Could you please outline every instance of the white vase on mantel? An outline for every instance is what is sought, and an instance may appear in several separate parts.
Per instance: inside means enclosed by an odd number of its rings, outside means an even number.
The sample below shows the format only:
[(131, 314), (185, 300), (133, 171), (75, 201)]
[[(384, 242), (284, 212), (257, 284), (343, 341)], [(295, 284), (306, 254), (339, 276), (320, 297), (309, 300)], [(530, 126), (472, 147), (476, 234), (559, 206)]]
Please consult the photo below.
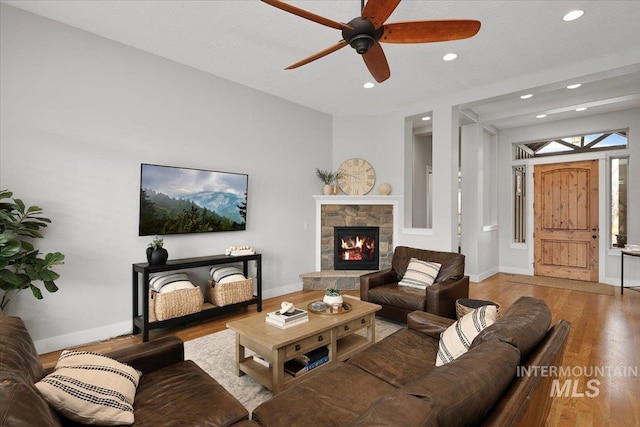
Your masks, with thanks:
[(332, 193), (332, 186), (328, 184), (325, 184), (323, 187), (323, 195), (331, 195)]
[(326, 295), (323, 298), (323, 302), (324, 302), (329, 305), (338, 304), (342, 304), (343, 302), (343, 297), (340, 295), (336, 296), (332, 296)]

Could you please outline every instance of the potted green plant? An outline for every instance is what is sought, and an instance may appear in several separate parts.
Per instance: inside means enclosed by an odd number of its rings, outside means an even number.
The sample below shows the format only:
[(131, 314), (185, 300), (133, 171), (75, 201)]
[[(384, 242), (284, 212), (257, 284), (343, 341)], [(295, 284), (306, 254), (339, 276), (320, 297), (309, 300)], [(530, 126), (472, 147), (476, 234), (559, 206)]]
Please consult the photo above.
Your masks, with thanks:
[(323, 302), (324, 302), (329, 305), (338, 304), (342, 304), (343, 302), (343, 298), (338, 288), (334, 286), (335, 287), (329, 288), (327, 289), (323, 298)]
[(163, 246), (163, 239), (156, 235), (154, 239), (148, 246), (146, 251), (147, 259), (150, 265), (164, 265), (168, 258), (168, 254), (167, 250)]
[(31, 206), (27, 207), (21, 199), (13, 198), (13, 193), (3, 189), (0, 193), (0, 288), (2, 292), (2, 297), (0, 301), (0, 309), (4, 309), (12, 298), (23, 290), (29, 288), (36, 299), (44, 299), (41, 290), (34, 282), (42, 282), (46, 290), (52, 293), (59, 290), (54, 281), (61, 276), (51, 269), (56, 265), (63, 264), (64, 256), (61, 252), (48, 253), (42, 258), (40, 251), (33, 246), (32, 239), (44, 237), (39, 230), (51, 223), (50, 219), (42, 216), (43, 210), (37, 206)]
[(323, 190), (323, 195), (337, 194), (334, 184), (336, 180), (342, 176), (341, 172), (335, 172), (327, 171), (317, 168), (315, 169), (317, 177), (324, 183)]

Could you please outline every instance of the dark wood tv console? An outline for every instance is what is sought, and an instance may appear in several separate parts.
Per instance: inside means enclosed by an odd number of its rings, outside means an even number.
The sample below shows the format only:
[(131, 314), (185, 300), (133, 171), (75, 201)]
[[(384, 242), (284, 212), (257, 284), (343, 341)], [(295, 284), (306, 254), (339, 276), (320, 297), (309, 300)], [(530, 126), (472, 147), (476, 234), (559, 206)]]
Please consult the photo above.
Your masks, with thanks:
[[(188, 322), (207, 318), (233, 311), (240, 307), (244, 307), (256, 303), (258, 312), (262, 311), (261, 253), (251, 255), (232, 256), (220, 255), (170, 260), (164, 265), (150, 265), (146, 263), (137, 263), (132, 265), (132, 284), (133, 298), (132, 311), (133, 335), (142, 333), (143, 342), (149, 341), (149, 330), (171, 327)], [(257, 293), (251, 300), (219, 307), (205, 301), (200, 312), (195, 313), (180, 317), (153, 322), (149, 322), (149, 309), (148, 286), (150, 274), (168, 271), (189, 269), (224, 264), (242, 263), (244, 275), (248, 275), (248, 261), (256, 262), (256, 277)], [(142, 312), (139, 311), (142, 305)]]

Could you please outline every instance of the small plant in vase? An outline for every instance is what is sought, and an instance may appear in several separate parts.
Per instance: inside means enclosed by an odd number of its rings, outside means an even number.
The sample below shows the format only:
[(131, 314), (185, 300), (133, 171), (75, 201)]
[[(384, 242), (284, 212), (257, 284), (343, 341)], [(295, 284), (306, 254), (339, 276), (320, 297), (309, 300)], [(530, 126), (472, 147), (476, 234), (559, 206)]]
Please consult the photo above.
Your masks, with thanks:
[(146, 251), (147, 259), (150, 265), (164, 265), (168, 258), (168, 254), (167, 250), (163, 248), (163, 239), (157, 236), (155, 236), (154, 240), (149, 244)]
[(338, 304), (342, 304), (343, 302), (343, 298), (340, 293), (340, 291), (337, 287), (333, 287), (331, 288), (330, 288), (325, 291), (325, 295), (323, 298), (323, 302), (324, 302), (329, 305)]
[(337, 187), (338, 186), (334, 185), (335, 181), (341, 177), (341, 172), (335, 172), (327, 171), (317, 168), (315, 169), (317, 177), (324, 183), (323, 190), (323, 194), (326, 195), (337, 194)]

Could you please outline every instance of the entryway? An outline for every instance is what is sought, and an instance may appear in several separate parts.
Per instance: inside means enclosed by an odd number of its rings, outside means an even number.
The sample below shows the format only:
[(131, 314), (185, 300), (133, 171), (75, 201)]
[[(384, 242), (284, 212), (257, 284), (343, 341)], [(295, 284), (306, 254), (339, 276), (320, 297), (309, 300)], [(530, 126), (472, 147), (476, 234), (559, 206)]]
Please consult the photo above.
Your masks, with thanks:
[(598, 215), (598, 160), (593, 160), (534, 166), (534, 275), (546, 276), (598, 282), (598, 274), (599, 220)]

